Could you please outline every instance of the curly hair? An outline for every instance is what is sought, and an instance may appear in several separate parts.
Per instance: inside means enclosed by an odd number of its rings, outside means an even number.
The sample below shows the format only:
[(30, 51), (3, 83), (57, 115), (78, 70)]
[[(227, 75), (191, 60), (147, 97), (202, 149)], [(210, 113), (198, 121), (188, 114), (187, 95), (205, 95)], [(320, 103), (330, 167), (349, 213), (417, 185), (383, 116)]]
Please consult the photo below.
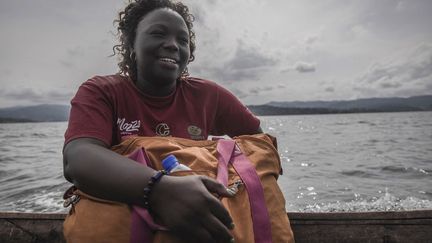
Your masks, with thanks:
[[(118, 55), (119, 59), (118, 66), (120, 69), (119, 73), (122, 75), (128, 76), (135, 81), (137, 80), (137, 70), (135, 58), (131, 58), (131, 47), (133, 47), (136, 34), (136, 29), (143, 16), (156, 9), (164, 8), (168, 8), (178, 13), (184, 20), (188, 28), (190, 43), (189, 42), (190, 54), (189, 63), (195, 59), (194, 52), (196, 47), (195, 42), (195, 34), (192, 29), (193, 25), (194, 17), (189, 11), (188, 7), (180, 2), (174, 2), (170, 0), (129, 0), (129, 3), (123, 11), (119, 12), (118, 17), (119, 18), (113, 21), (118, 24), (117, 33), (120, 43), (120, 44), (114, 46), (113, 49), (114, 55)], [(182, 73), (181, 77), (189, 76), (187, 68)]]

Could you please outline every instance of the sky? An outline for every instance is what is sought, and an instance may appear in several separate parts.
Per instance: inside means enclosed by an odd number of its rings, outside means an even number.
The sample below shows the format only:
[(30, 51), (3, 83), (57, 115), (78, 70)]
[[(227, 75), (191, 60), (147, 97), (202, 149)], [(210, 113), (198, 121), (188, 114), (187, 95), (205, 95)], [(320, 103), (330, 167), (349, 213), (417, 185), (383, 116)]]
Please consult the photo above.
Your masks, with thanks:
[[(427, 0), (224, 0), (185, 0), (195, 18), (194, 27), (197, 37), (196, 60), (188, 65), (191, 76), (212, 80), (231, 91), (246, 104), (263, 104), (273, 101), (345, 100), (374, 97), (403, 97), (432, 94), (432, 1)], [(125, 5), (125, 1), (107, 0), (0, 0), (0, 107), (43, 104), (68, 104), (81, 83), (95, 75), (113, 74), (118, 71), (116, 57), (111, 57), (113, 45), (117, 44), (116, 29), (113, 22), (118, 13)]]

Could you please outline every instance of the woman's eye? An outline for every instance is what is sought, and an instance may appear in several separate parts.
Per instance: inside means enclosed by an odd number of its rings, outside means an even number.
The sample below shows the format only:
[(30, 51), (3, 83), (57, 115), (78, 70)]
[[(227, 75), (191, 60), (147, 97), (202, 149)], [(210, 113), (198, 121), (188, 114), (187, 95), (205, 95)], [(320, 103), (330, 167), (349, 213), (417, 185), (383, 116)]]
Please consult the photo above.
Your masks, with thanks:
[(189, 39), (184, 37), (180, 37), (179, 40), (180, 42), (184, 44), (188, 44), (189, 43)]
[(156, 36), (163, 36), (166, 34), (162, 31), (153, 31), (149, 34)]

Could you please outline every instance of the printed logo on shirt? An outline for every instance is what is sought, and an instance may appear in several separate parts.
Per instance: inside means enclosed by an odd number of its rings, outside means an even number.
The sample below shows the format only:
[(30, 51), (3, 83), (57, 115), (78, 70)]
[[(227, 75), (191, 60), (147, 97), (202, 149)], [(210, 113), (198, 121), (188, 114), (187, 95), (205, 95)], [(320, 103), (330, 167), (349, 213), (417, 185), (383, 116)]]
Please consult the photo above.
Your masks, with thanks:
[(163, 137), (171, 135), (170, 134), (170, 129), (168, 125), (169, 124), (163, 123), (161, 123), (157, 125), (155, 129), (156, 134)]
[(189, 134), (191, 137), (191, 139), (200, 140), (205, 138), (201, 135), (202, 133), (202, 129), (194, 125), (189, 125), (191, 126), (188, 126), (187, 130)]
[(131, 135), (132, 134), (137, 134), (138, 130), (139, 132), (140, 124), (140, 120), (136, 120), (128, 122), (127, 122), (125, 118), (118, 118), (117, 123), (118, 128), (120, 131), (121, 136)]

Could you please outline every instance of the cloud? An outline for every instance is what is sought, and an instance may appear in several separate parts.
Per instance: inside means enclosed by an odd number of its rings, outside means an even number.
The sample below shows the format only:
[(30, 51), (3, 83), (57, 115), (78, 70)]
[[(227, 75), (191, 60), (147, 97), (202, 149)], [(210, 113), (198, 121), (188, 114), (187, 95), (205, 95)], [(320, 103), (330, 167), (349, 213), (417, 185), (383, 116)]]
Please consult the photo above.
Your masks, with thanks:
[(248, 97), (250, 95), (246, 92), (245, 92), (242, 90), (238, 88), (230, 88), (229, 90), (237, 97), (241, 99), (244, 98)]
[(308, 45), (312, 45), (312, 44), (316, 43), (319, 38), (319, 36), (317, 35), (309, 35), (311, 36), (307, 36), (304, 40), (304, 44)]
[[(73, 48), (68, 48), (66, 51), (69, 56), (76, 57), (80, 57), (80, 58), (85, 56), (85, 52), (84, 48), (80, 46), (77, 46)], [(101, 43), (103, 42), (102, 40)]]
[(399, 11), (403, 11), (405, 10), (407, 6), (406, 7), (406, 2), (402, 1), (399, 1), (396, 6), (396, 10)]
[(263, 86), (264, 85), (259, 85), (251, 87), (249, 85), (242, 88), (240, 87), (243, 85), (235, 85), (234, 83), (235, 87), (231, 86), (229, 89), (232, 93), (236, 95), (240, 99), (253, 96), (259, 96), (265, 94), (271, 94), (273, 91), (282, 89), (286, 88), (286, 85), (282, 84), (269, 85)]
[(20, 104), (35, 104), (35, 103), (39, 104), (44, 103), (48, 104), (53, 103), (68, 103), (73, 95), (73, 91), (51, 90), (37, 90), (30, 88), (25, 88), (18, 90), (0, 90), (0, 94), (3, 99), (7, 99), (15, 103)]
[(300, 73), (304, 73), (315, 72), (316, 70), (316, 64), (314, 63), (309, 63), (301, 61), (296, 61), (295, 64), (287, 68), (283, 69), (280, 71), (282, 74), (287, 73), (294, 70)]
[(81, 46), (77, 46), (75, 47), (66, 49), (65, 51), (65, 55), (59, 60), (60, 65), (66, 68), (72, 68), (76, 67), (76, 63), (80, 63), (84, 59), (86, 59), (86, 54), (89, 55), (87, 54), (91, 51), (86, 50)]
[(370, 35), (368, 28), (366, 26), (359, 24), (352, 26), (350, 30), (351, 34), (356, 38), (359, 38), (367, 36), (369, 33)]
[(325, 91), (331, 93), (332, 93), (336, 90), (335, 89), (334, 87), (329, 87), (325, 88)]
[(380, 95), (388, 96), (400, 94), (414, 95), (431, 93), (430, 84), (432, 81), (432, 43), (419, 44), (420, 45), (397, 59), (373, 64), (369, 68), (363, 75), (356, 79), (354, 90), (360, 91), (363, 95), (370, 96), (382, 96)]
[(255, 79), (259, 79), (260, 74), (263, 70), (277, 63), (276, 61), (265, 54), (260, 52), (259, 48), (246, 45), (242, 40), (237, 40), (237, 48), (233, 57), (226, 62), (223, 66), (223, 71), (222, 75), (224, 81), (238, 80)]
[(275, 88), (271, 86), (267, 86), (261, 87), (261, 86), (259, 87), (254, 87), (249, 89), (249, 93), (255, 95), (257, 95), (263, 92), (266, 92), (271, 91)]
[(71, 68), (75, 66), (72, 62), (64, 60), (59, 60), (59, 62), (63, 67), (67, 68)]
[(13, 76), (13, 71), (9, 68), (2, 68), (0, 71), (0, 81), (5, 80), (11, 79), (12, 74)]
[(293, 67), (293, 69), (301, 73), (315, 72), (316, 69), (316, 65), (313, 63), (300, 62), (296, 62)]
[(403, 85), (397, 82), (392, 83), (388, 82), (383, 82), (379, 84), (380, 87), (384, 89), (398, 88), (402, 86)]
[(219, 81), (227, 83), (230, 83), (234, 81), (254, 81), (258, 80), (275, 65), (278, 64), (276, 60), (259, 48), (246, 43), (239, 39), (237, 42), (237, 46), (232, 57), (226, 59), (219, 63), (216, 62), (220, 60), (204, 62), (195, 65), (191, 68), (194, 72), (214, 78)]

